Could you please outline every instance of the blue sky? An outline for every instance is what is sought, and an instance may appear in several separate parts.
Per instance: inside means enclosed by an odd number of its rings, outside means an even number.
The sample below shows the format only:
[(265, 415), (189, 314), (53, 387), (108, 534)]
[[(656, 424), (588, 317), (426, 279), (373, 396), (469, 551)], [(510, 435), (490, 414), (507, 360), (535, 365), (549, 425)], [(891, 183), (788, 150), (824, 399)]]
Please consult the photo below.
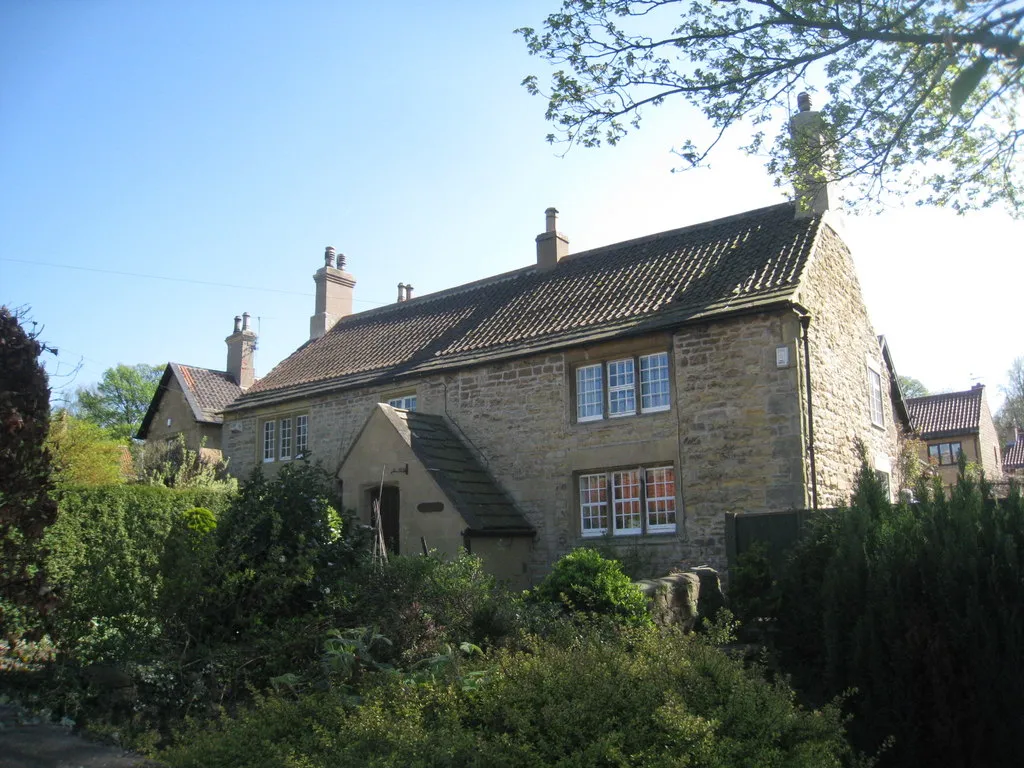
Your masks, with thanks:
[[(544, 102), (519, 86), (524, 75), (548, 73), (511, 30), (522, 25), (538, 26), (557, 0), (508, 3), (164, 2), (37, 0), (0, 5), (0, 303), (29, 307), (60, 357), (48, 364), (54, 389), (67, 391), (97, 381), (105, 369), (120, 362), (180, 362), (222, 369), (233, 316), (248, 310), (260, 332), (257, 373), (262, 375), (307, 339), (313, 283), (326, 244), (344, 253), (356, 279), (356, 311), (395, 300), (397, 282), (412, 283), (418, 295), (528, 265), (549, 205), (561, 209), (560, 225), (574, 252), (780, 201), (760, 159), (740, 155), (738, 132), (720, 146), (707, 169), (673, 175), (670, 148), (705, 130), (698, 115), (680, 105), (664, 105), (619, 147), (561, 153), (545, 143)], [(888, 337), (898, 369), (936, 390), (962, 389), (983, 381), (996, 408), (1009, 364), (1024, 353), (1017, 310), (1024, 272), (1024, 225), (995, 210), (962, 218), (942, 210), (896, 209), (878, 216), (847, 218), (848, 234), (875, 329)]]

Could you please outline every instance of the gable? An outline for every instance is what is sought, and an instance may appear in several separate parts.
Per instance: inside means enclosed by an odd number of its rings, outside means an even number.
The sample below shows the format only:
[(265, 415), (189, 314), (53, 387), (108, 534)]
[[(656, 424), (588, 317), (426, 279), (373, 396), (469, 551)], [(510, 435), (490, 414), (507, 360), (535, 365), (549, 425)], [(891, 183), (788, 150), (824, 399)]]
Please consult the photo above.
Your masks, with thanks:
[(138, 439), (146, 439), (166, 394), (179, 393), (187, 403), (193, 418), (197, 423), (219, 424), (223, 422), (222, 410), (241, 394), (242, 390), (227, 372), (173, 363), (167, 364), (137, 434)]
[(325, 336), (305, 344), (230, 406), (229, 410), (428, 372), (594, 341), (638, 334), (785, 302), (791, 298), (814, 243), (821, 217), (795, 220), (792, 204), (782, 204), (719, 220), (613, 245), (567, 257), (548, 270), (533, 266), (463, 286), (342, 318)]

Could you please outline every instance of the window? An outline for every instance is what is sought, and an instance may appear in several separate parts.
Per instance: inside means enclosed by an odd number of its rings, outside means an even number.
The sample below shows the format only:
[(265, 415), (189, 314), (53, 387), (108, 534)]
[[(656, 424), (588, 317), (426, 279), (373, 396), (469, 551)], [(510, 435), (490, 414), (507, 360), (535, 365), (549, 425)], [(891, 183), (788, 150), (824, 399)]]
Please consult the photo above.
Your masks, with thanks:
[(416, 394), (402, 396), (388, 400), (387, 404), (393, 407), (410, 411), (415, 411), (417, 404), (417, 398)]
[(872, 424), (880, 427), (884, 427), (884, 414), (882, 384), (882, 378), (879, 370), (872, 362), (868, 362), (869, 399), (870, 413)]
[(640, 535), (646, 533), (670, 533), (676, 531), (676, 492), (673, 466), (659, 466), (647, 468), (641, 467), (604, 472), (583, 474), (579, 476), (581, 527), (581, 534), (585, 537), (608, 534), (611, 524), (611, 534), (617, 536)]
[(928, 450), (930, 463), (943, 466), (954, 465), (958, 463), (961, 450), (961, 442), (948, 442), (929, 445)]
[(280, 420), (279, 443), (279, 458), (283, 461), (292, 459), (292, 418), (284, 418)]
[(668, 352), (651, 354), (612, 360), (606, 362), (581, 366), (576, 369), (576, 421), (582, 422), (636, 415), (638, 400), (641, 414), (666, 410), (670, 408), (670, 393)]
[(294, 414), (286, 416), (269, 419), (262, 422), (261, 429), (262, 438), (261, 455), (263, 463), (270, 463), (276, 461), (288, 461), (294, 458), (302, 458), (308, 451), (308, 414)]
[(272, 420), (264, 423), (263, 428), (263, 462), (273, 462), (275, 459), (275, 430), (276, 422)]
[(308, 447), (308, 415), (304, 414), (296, 416), (295, 452), (296, 458), (301, 458), (306, 454)]

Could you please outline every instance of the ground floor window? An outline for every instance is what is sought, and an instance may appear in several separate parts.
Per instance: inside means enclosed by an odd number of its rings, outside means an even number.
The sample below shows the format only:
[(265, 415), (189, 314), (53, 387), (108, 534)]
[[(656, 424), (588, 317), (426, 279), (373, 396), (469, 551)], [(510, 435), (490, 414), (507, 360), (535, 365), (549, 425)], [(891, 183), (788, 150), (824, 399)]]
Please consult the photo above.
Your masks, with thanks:
[(615, 535), (641, 535), (647, 533), (668, 533), (676, 531), (676, 493), (674, 469), (671, 465), (629, 468), (581, 474), (579, 478), (579, 502), (582, 536)]
[(308, 450), (308, 414), (294, 414), (265, 420), (261, 423), (261, 455), (263, 463), (269, 463), (277, 461), (286, 461), (296, 458), (302, 458)]

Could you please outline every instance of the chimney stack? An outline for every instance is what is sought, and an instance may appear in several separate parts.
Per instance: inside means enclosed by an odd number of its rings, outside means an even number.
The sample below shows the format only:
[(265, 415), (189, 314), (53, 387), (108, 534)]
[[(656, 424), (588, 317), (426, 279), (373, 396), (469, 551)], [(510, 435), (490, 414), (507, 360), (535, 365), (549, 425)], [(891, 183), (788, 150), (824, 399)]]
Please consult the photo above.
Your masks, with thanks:
[[(315, 313), (310, 319), (310, 340), (314, 340), (326, 334), (342, 317), (352, 314), (352, 305), (353, 289), (356, 281), (353, 276), (344, 271), (345, 265), (345, 254), (336, 254), (335, 249), (329, 245), (325, 250), (323, 267), (316, 272), (313, 277), (316, 286)], [(335, 268), (335, 256), (338, 261)]]
[(228, 348), (226, 370), (243, 391), (251, 387), (255, 380), (254, 355), (257, 337), (255, 332), (249, 328), (249, 323), (250, 316), (247, 312), (234, 318), (234, 332), (225, 339)]
[(557, 231), (557, 209), (551, 207), (545, 210), (546, 224), (545, 232), (536, 237), (537, 257), (538, 267), (545, 269), (553, 267), (568, 254), (568, 238), (563, 234)]
[(828, 178), (832, 171), (832, 156), (827, 145), (824, 122), (819, 111), (812, 110), (810, 94), (801, 91), (797, 99), (799, 111), (790, 119), (790, 134), (794, 165), (794, 183), (796, 198), (796, 218), (803, 218), (822, 213), (838, 206), (838, 194), (830, 186)]

